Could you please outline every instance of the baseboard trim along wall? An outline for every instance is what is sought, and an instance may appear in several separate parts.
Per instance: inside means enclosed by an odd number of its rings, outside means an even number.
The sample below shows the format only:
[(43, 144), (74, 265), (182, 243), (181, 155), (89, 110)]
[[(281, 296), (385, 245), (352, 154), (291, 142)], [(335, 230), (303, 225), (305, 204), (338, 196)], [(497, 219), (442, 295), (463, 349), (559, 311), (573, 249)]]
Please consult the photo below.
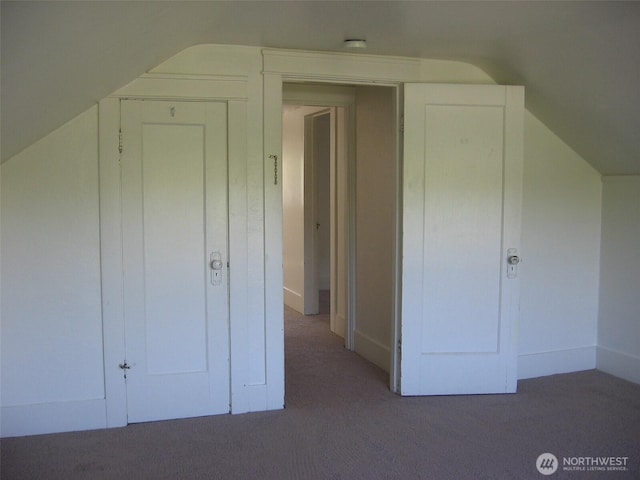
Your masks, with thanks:
[(356, 330), (354, 333), (355, 349), (356, 353), (362, 356), (387, 372), (390, 372), (390, 351), (388, 347), (375, 340), (363, 333)]
[(301, 313), (305, 312), (304, 311), (304, 303), (302, 295), (299, 293), (286, 287), (283, 287), (284, 303), (287, 306)]
[(346, 331), (347, 321), (345, 315), (338, 313), (336, 313), (335, 317), (335, 321), (331, 328), (333, 332), (339, 336), (344, 339), (346, 335)]
[(640, 357), (632, 355), (611, 349), (602, 346), (598, 346), (597, 351), (597, 369), (623, 379), (640, 384)]
[(106, 408), (105, 399), (49, 403), (17, 406), (1, 407), (0, 433), (1, 437), (10, 437), (95, 429), (106, 428)]
[(525, 379), (572, 372), (595, 369), (596, 367), (596, 346), (588, 346), (576, 348), (555, 351), (524, 354), (519, 355), (518, 360), (518, 379)]

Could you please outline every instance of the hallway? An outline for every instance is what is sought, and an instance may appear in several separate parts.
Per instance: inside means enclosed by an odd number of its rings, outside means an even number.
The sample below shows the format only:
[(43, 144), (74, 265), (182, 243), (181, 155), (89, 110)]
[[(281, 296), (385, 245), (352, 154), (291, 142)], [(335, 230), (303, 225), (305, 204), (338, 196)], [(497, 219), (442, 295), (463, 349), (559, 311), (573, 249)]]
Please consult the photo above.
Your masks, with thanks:
[[(361, 401), (392, 396), (388, 388), (388, 374), (378, 367), (352, 352), (345, 349), (343, 339), (329, 331), (329, 314), (304, 316), (285, 306), (285, 403), (287, 407), (320, 406), (324, 408), (339, 408), (343, 405), (352, 405)], [(321, 294), (321, 311), (327, 311), (323, 306)]]

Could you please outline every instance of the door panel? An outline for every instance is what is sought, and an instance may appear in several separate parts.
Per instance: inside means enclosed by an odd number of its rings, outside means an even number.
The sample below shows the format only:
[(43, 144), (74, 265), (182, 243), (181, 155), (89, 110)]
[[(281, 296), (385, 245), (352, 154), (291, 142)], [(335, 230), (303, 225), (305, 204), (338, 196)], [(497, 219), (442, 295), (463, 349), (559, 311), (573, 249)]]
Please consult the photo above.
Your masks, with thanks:
[(522, 89), (518, 87), (409, 84), (405, 88), (404, 207), (401, 390), (404, 395), (495, 393), (514, 392), (516, 385), (516, 336), (518, 295), (517, 278), (507, 278), (507, 249), (519, 247), (522, 157)]
[(424, 257), (428, 262), (424, 272), (423, 298), (425, 323), (422, 334), (422, 351), (435, 353), (454, 352), (496, 352), (498, 347), (501, 229), (503, 113), (501, 107), (465, 106), (426, 106), (425, 111), (425, 148), (426, 152), (425, 173), (424, 216), (427, 220), (424, 226)]
[[(206, 265), (201, 258), (205, 250), (203, 169), (204, 131), (200, 125), (164, 125), (144, 124), (143, 129), (143, 172), (142, 179), (144, 210), (143, 219), (144, 245), (144, 284), (146, 327), (147, 365), (148, 373), (165, 374), (206, 371), (206, 297), (204, 277)], [(167, 230), (167, 219), (171, 219), (172, 228)]]
[[(122, 162), (123, 208), (123, 255), (126, 345), (128, 421), (136, 422), (229, 412), (228, 293), (226, 268), (227, 248), (227, 131), (226, 103), (199, 102), (122, 101), (122, 124), (124, 143)], [(221, 261), (214, 278), (210, 263), (214, 251)]]

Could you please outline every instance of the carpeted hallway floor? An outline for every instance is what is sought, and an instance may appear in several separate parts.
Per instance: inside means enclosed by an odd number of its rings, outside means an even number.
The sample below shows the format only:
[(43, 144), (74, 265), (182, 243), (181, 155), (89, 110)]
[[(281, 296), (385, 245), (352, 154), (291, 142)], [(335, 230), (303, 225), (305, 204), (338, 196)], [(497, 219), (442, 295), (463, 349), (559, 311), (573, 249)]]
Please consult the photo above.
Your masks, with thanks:
[(389, 393), (386, 373), (343, 348), (341, 339), (328, 332), (328, 316), (302, 317), (286, 309), (286, 410), (234, 416), (227, 415), (133, 425), (123, 428), (6, 439), (1, 440), (1, 479), (28, 479), (360, 479), (543, 479), (536, 467), (537, 456), (548, 451), (560, 460), (589, 457), (627, 457), (627, 471), (559, 471), (547, 478), (568, 479), (640, 479), (640, 387), (594, 370), (522, 381), (517, 395), (404, 398)]

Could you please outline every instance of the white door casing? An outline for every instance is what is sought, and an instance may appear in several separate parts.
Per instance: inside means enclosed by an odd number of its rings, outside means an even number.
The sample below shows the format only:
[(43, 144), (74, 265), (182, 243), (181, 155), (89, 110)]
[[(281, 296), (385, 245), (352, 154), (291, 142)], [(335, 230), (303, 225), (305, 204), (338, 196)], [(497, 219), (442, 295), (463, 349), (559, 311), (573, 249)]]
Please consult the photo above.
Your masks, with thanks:
[[(329, 119), (334, 116), (331, 110), (324, 109), (320, 111), (306, 115), (304, 119), (304, 259), (304, 315), (319, 314), (320, 266), (320, 258), (319, 229), (323, 228), (327, 229), (330, 225), (321, 225), (318, 216), (318, 211), (322, 206), (319, 201), (318, 180), (318, 162), (323, 159), (318, 157), (318, 151), (324, 139), (316, 137), (318, 119), (329, 115)], [(329, 155), (334, 156), (329, 146)]]
[(227, 178), (227, 104), (222, 102), (128, 101), (122, 101), (122, 133), (125, 146), (122, 156), (123, 293), (124, 301), (128, 423), (205, 415), (229, 412), (229, 350), (227, 244), (228, 227)]
[(523, 88), (485, 85), (405, 84), (402, 299), (401, 348), (401, 394), (406, 395), (497, 393), (515, 392), (517, 381), (517, 347), (518, 289), (517, 264), (507, 276), (508, 249), (519, 249), (522, 176)]
[[(126, 358), (122, 242), (121, 156), (127, 154), (127, 136), (125, 131), (123, 152), (119, 151), (118, 132), (121, 127), (121, 102), (126, 99), (196, 102), (224, 102), (227, 107), (228, 162), (227, 166), (229, 275), (228, 279), (231, 381), (230, 385), (232, 414), (282, 408), (284, 401), (284, 366), (282, 297), (281, 250), (272, 246), (282, 244), (281, 220), (277, 220), (278, 229), (269, 222), (263, 224), (264, 214), (280, 219), (281, 195), (278, 183), (274, 182), (273, 161), (265, 156), (263, 161), (263, 128), (268, 139), (267, 131), (272, 125), (263, 125), (262, 77), (260, 73), (261, 57), (257, 51), (220, 46), (207, 57), (207, 66), (218, 70), (197, 76), (161, 73), (146, 74), (99, 102), (101, 268), (105, 370), (105, 390), (106, 424), (109, 428), (127, 425), (127, 390), (122, 371), (118, 366)], [(201, 64), (201, 60), (194, 59), (194, 64)]]
[[(331, 112), (330, 220), (330, 276), (331, 305), (330, 330), (345, 339), (345, 346), (349, 349), (353, 349), (353, 329), (347, 326), (355, 317), (355, 302), (348, 300), (355, 298), (355, 282), (349, 280), (355, 276), (355, 216), (348, 213), (355, 210), (355, 137), (355, 89), (349, 86), (339, 85), (323, 85), (295, 83), (278, 82), (282, 89), (283, 103), (292, 105), (323, 107)], [(271, 94), (266, 101), (272, 99)], [(275, 124), (275, 120), (268, 123)]]

